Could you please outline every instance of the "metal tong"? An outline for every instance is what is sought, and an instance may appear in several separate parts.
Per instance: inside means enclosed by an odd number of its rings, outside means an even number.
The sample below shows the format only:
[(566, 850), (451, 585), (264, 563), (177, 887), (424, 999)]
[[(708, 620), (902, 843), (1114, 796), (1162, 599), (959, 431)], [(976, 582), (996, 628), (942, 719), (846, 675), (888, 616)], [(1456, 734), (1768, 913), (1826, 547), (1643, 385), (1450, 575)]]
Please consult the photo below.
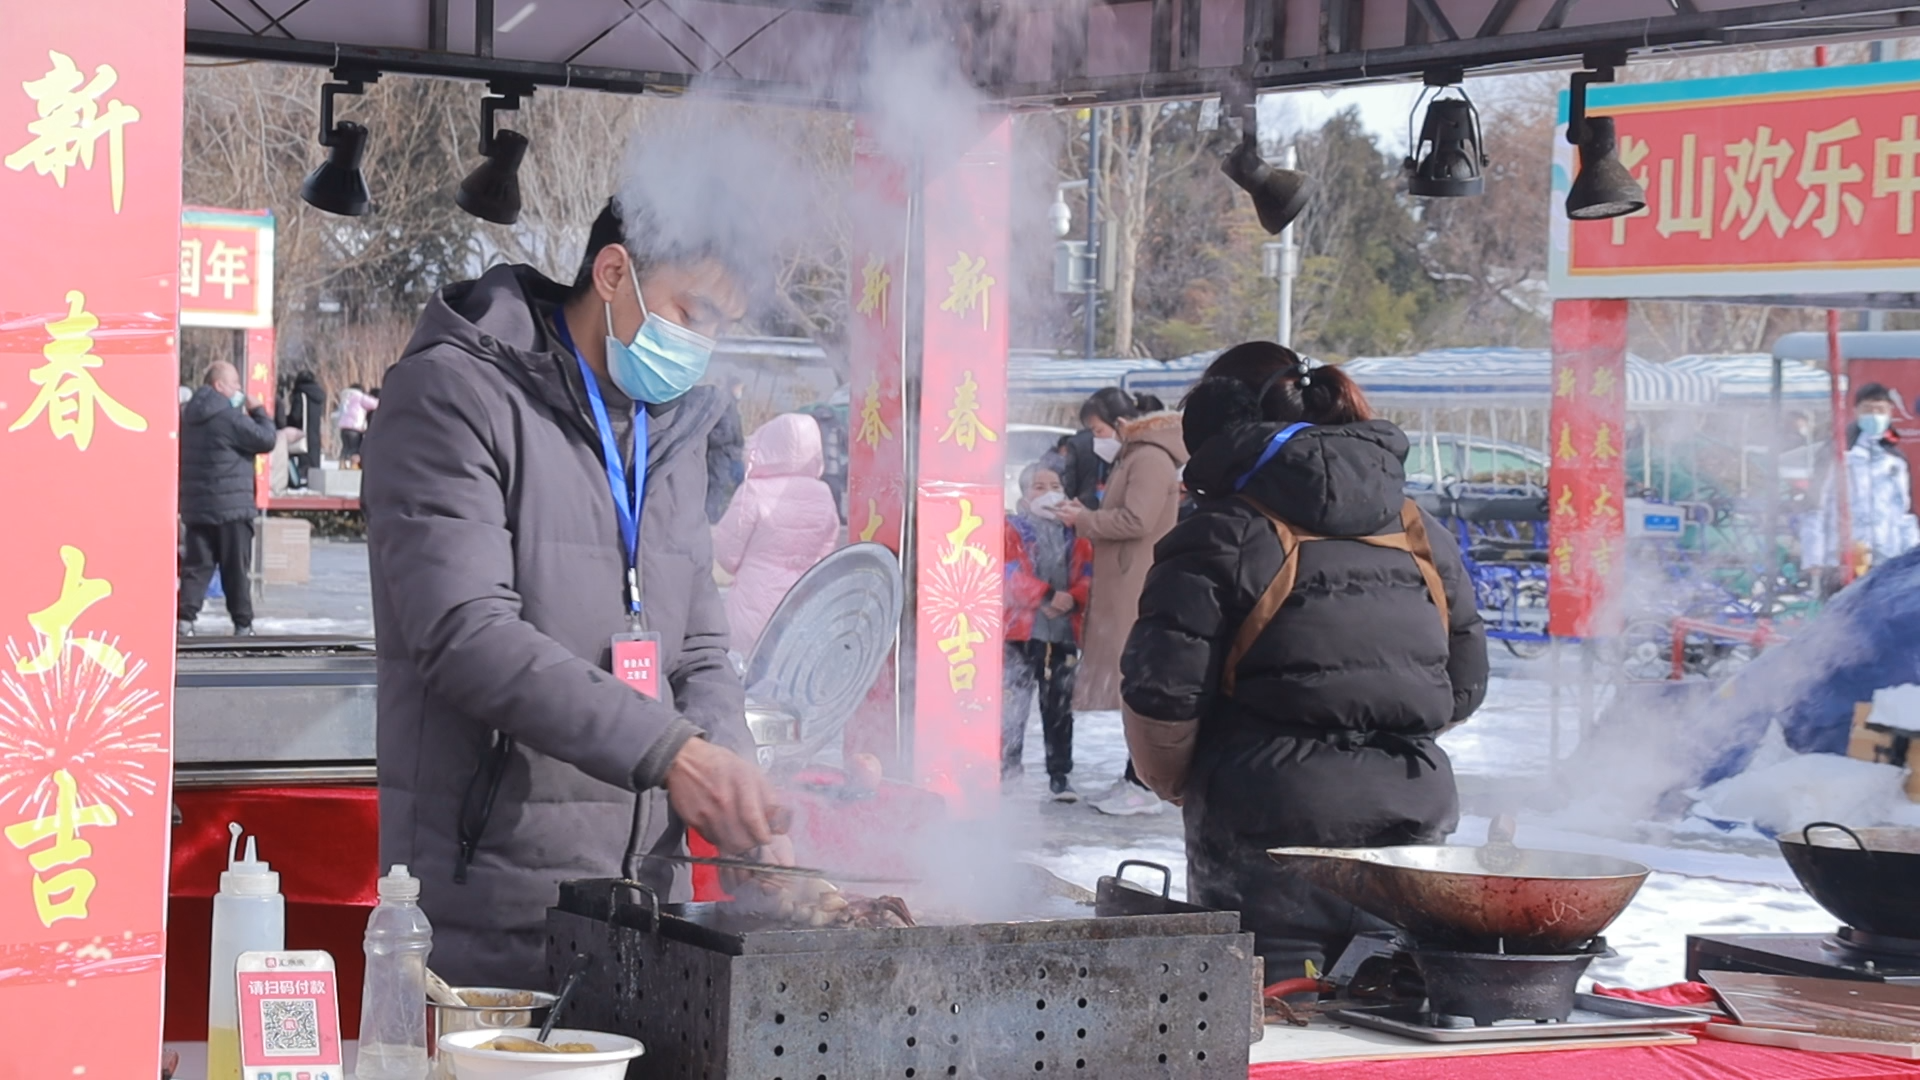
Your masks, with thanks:
[(919, 882), (917, 878), (893, 876), (877, 876), (843, 873), (808, 867), (786, 866), (733, 857), (717, 856), (701, 856), (677, 853), (647, 852), (636, 854), (642, 859), (678, 864), (711, 866), (765, 875), (816, 878), (830, 881), (863, 884), (911, 884)]

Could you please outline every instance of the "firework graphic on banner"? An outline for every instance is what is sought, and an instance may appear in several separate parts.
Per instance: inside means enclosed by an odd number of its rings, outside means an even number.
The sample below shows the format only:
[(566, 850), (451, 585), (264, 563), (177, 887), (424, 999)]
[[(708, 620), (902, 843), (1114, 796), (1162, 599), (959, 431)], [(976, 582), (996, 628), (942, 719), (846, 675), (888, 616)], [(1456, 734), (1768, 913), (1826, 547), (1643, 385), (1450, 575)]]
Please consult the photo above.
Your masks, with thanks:
[(984, 566), (964, 557), (951, 564), (939, 561), (922, 571), (920, 604), (943, 634), (953, 634), (959, 627), (959, 617), (965, 615), (973, 629), (992, 630), (999, 626), (1003, 602), (1001, 580), (991, 563)]
[(58, 793), (54, 775), (63, 770), (72, 776), (81, 805), (106, 804), (121, 816), (132, 816), (132, 802), (156, 793), (161, 780), (157, 769), (167, 766), (164, 701), (158, 692), (137, 685), (147, 665), (128, 656), (118, 675), (77, 648), (62, 649), (57, 662), (43, 671), (22, 673), (42, 643), (25, 648), (8, 638), (5, 661), (0, 661), (0, 819), (40, 816), (52, 812)]

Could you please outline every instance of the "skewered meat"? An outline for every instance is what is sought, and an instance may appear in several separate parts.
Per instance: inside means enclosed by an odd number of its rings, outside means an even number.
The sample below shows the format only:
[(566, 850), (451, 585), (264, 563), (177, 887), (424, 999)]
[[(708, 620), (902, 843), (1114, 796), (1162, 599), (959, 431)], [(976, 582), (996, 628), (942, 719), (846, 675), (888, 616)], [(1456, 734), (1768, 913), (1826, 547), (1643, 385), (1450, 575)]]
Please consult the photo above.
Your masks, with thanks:
[(912, 927), (915, 923), (905, 901), (895, 896), (868, 897), (843, 893), (833, 885), (817, 878), (764, 876), (754, 879), (750, 886), (737, 891), (733, 903), (736, 909), (753, 916), (780, 922), (800, 928), (854, 928), (867, 929)]

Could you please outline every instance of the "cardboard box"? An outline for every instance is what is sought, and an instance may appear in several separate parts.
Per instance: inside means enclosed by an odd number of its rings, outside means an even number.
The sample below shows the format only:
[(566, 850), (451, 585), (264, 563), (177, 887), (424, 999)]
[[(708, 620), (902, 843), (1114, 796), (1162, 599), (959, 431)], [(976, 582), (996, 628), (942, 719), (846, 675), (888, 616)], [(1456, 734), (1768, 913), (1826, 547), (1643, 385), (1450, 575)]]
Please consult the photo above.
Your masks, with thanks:
[(291, 517), (267, 517), (263, 527), (263, 555), (261, 571), (267, 585), (306, 584), (311, 577), (311, 525), (306, 519)]
[(1872, 731), (1867, 726), (1872, 716), (1872, 703), (1860, 702), (1855, 705), (1852, 727), (1847, 748), (1847, 756), (1854, 759), (1885, 764), (1900, 764), (1910, 769), (1904, 789), (1910, 801), (1920, 802), (1920, 762), (1916, 761), (1910, 739), (1887, 732)]

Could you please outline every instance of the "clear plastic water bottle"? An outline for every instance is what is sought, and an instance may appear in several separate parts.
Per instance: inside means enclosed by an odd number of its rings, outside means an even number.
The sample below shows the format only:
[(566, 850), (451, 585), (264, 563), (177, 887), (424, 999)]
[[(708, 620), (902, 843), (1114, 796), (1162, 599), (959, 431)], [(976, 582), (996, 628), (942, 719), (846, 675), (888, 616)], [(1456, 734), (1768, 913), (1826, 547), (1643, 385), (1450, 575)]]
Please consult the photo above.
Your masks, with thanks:
[(425, 1080), (428, 1074), (426, 988), (426, 972), (432, 932), (428, 919), (418, 905), (420, 881), (410, 876), (405, 865), (396, 864), (378, 883), (379, 902), (371, 914), (364, 939), (366, 962), (356, 1078), (360, 1080)]

